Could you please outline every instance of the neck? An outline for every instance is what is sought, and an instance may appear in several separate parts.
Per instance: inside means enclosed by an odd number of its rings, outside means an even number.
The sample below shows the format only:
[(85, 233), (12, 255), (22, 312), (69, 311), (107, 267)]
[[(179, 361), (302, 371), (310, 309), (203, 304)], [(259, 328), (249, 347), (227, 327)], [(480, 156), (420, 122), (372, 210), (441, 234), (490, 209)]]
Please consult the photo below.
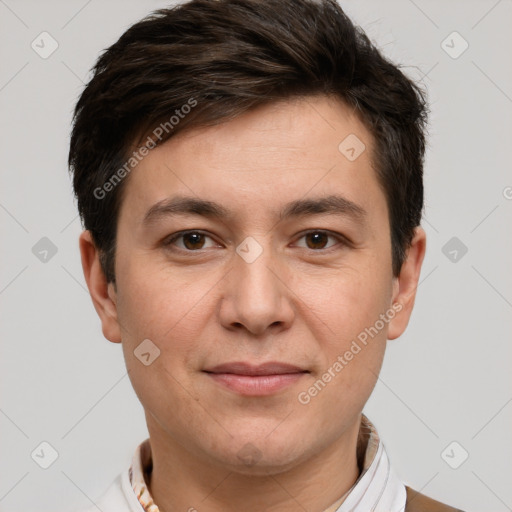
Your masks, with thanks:
[(187, 511), (231, 512), (242, 510), (246, 512), (259, 512), (263, 510), (270, 512), (295, 512), (299, 510), (323, 512), (348, 492), (359, 476), (357, 453), (359, 422), (355, 423), (345, 430), (339, 438), (320, 452), (311, 457), (285, 469), (272, 467), (258, 468), (258, 473), (250, 474), (223, 467), (218, 461), (192, 453), (176, 442), (154, 422), (148, 422), (153, 463), (153, 468), (149, 477), (148, 488), (160, 512)]

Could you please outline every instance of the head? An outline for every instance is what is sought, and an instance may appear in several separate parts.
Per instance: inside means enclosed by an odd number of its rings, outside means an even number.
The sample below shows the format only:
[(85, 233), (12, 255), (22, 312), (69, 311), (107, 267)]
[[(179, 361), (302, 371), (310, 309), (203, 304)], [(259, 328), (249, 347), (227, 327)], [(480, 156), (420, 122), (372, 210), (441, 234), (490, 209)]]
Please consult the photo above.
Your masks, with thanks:
[[(422, 168), (425, 145), (426, 107), (422, 91), (378, 51), (359, 28), (354, 26), (334, 0), (195, 0), (170, 9), (159, 10), (131, 27), (100, 58), (76, 106), (69, 158), (80, 215), (85, 229), (80, 242), (85, 277), (106, 338), (122, 345), (132, 384), (146, 411), (150, 433), (175, 439), (197, 456), (239, 469), (244, 448), (257, 449), (259, 463), (245, 471), (287, 467), (326, 448), (354, 426), (375, 384), (387, 340), (396, 338), (407, 328), (425, 249), (425, 235), (420, 225), (423, 202)], [(255, 365), (275, 361), (298, 367), (297, 378), (275, 392), (264, 394), (233, 391), (211, 373), (216, 365), (240, 361)], [(139, 352), (151, 353), (142, 363)]]

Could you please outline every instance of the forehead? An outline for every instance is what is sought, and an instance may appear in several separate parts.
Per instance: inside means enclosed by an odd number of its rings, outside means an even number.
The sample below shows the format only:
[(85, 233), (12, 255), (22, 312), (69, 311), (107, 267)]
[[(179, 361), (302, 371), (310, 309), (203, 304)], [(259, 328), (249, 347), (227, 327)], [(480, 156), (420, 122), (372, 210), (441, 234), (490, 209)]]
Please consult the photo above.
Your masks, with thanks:
[(372, 166), (373, 137), (350, 108), (338, 100), (324, 96), (318, 96), (276, 102), (250, 111), (234, 119), (215, 126), (193, 128), (180, 133), (151, 151), (133, 170), (126, 185), (121, 212), (141, 218), (157, 203), (176, 195), (191, 196), (222, 203), (233, 208), (237, 215), (248, 215), (255, 205), (275, 215), (282, 211), (279, 205), (309, 196), (314, 197), (340, 192), (351, 202), (375, 207), (376, 203), (385, 201)]

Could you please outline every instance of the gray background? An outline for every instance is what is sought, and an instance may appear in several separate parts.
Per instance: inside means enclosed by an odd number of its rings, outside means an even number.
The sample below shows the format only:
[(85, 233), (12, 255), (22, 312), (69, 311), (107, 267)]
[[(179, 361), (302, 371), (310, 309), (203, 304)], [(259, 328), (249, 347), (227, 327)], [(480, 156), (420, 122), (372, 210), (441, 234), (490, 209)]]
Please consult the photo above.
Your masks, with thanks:
[[(512, 175), (509, 158), (512, 121), (512, 72), (510, 64), (512, 7), (511, 0), (449, 1), (415, 0), (373, 1), (342, 1), (347, 12), (394, 61), (406, 64), (404, 71), (427, 86), (432, 109), (429, 147), (426, 164), (426, 215), (423, 224), (429, 238), (415, 311), (408, 329), (400, 339), (390, 342), (382, 374), (365, 411), (380, 431), (398, 476), (418, 490), (469, 511), (512, 511), (511, 462), (512, 388), (511, 384), (512, 242)], [(161, 1), (56, 1), (0, 0), (0, 47), (1, 175), (0, 210), (2, 263), (0, 267), (1, 345), (0, 370), (0, 511), (69, 511), (90, 504), (128, 464), (136, 445), (147, 436), (143, 412), (126, 375), (121, 348), (104, 339), (82, 275), (77, 242), (80, 228), (66, 167), (71, 111), (99, 51), (113, 43), (129, 25), (155, 8), (169, 5)], [(42, 469), (30, 456), (43, 440), (51, 444), (60, 455), (48, 469)], [(44, 60), (30, 45), (46, 30), (60, 45), (54, 53)], [(45, 236), (58, 248), (43, 261), (31, 250)], [(470, 46), (456, 58), (465, 43), (452, 32), (457, 31)], [(453, 236), (456, 245), (442, 249)], [(462, 458), (466, 450), (470, 456), (456, 469)], [(469, 251), (462, 256), (461, 242)]]

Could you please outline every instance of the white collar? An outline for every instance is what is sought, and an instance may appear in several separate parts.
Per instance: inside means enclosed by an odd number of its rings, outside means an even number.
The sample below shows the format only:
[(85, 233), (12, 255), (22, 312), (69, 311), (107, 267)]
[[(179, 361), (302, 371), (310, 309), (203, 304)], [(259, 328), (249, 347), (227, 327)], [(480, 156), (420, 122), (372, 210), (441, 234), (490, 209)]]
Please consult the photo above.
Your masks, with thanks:
[(403, 512), (406, 502), (406, 492), (404, 484), (400, 482), (391, 467), (390, 462), (382, 442), (379, 442), (378, 449), (376, 454), (369, 468), (364, 471), (349, 492), (347, 497), (340, 507), (336, 509), (336, 512)]

